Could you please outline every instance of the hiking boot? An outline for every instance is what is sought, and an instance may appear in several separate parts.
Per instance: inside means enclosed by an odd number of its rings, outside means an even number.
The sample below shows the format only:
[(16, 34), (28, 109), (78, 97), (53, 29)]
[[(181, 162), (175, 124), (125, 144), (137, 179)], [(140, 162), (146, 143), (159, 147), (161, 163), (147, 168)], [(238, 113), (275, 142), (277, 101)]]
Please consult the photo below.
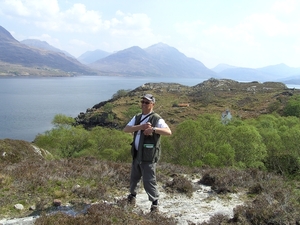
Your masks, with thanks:
[(150, 212), (153, 213), (158, 213), (159, 211), (159, 209), (158, 205), (151, 205)]
[(136, 202), (136, 197), (131, 194), (130, 195), (129, 194), (127, 198), (128, 204), (129, 204), (133, 206), (135, 206)]

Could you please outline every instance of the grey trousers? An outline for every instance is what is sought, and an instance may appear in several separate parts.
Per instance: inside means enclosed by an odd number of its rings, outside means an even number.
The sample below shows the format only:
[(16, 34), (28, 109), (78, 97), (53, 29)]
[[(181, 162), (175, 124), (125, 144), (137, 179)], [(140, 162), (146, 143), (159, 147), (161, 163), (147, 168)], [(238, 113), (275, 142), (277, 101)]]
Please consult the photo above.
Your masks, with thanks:
[(156, 163), (139, 163), (135, 158), (132, 163), (130, 181), (130, 193), (136, 195), (139, 187), (139, 183), (142, 177), (144, 188), (148, 196), (149, 201), (154, 201), (159, 199), (159, 193), (157, 188), (156, 173)]

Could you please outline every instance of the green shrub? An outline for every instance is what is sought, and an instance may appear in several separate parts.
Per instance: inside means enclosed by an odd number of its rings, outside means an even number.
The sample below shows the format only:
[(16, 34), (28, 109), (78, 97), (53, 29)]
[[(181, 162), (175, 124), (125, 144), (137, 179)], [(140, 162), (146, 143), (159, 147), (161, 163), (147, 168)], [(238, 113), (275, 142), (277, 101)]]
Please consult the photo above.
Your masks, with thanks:
[(283, 111), (284, 116), (295, 116), (299, 118), (300, 116), (300, 96), (298, 95), (296, 95), (291, 98), (290, 98), (285, 107)]
[[(178, 125), (171, 136), (162, 136), (162, 154), (161, 161), (181, 165), (187, 165), (191, 167), (199, 167), (203, 166), (218, 167), (225, 167), (232, 166), (242, 168), (255, 168), (266, 169), (287, 175), (298, 176), (300, 152), (298, 146), (298, 142), (300, 138), (300, 122), (298, 117), (281, 117), (275, 114), (269, 115), (262, 115), (255, 119), (242, 120), (238, 119), (234, 119), (226, 126), (221, 123), (219, 115), (209, 114), (202, 114), (195, 120), (188, 119)], [(119, 130), (100, 127), (95, 127), (88, 131), (79, 126), (72, 127), (73, 120), (60, 114), (54, 117), (53, 124), (56, 126), (51, 130), (37, 136), (34, 142), (40, 147), (49, 151), (57, 158), (66, 157), (87, 157), (91, 156), (108, 160), (123, 162), (131, 162), (131, 157), (130, 152), (132, 136)], [(129, 110), (127, 116), (131, 118), (135, 110), (141, 110), (136, 108), (132, 108), (133, 112)]]
[(114, 94), (113, 94), (112, 98), (117, 98), (121, 97), (126, 96), (129, 91), (130, 93), (130, 89), (126, 90), (125, 89), (121, 89), (119, 90)]
[(133, 105), (129, 107), (123, 114), (125, 115), (126, 121), (125, 123), (129, 122), (127, 121), (130, 120), (132, 117), (133, 119), (133, 116), (139, 113), (140, 113), (141, 110), (139, 106), (137, 105)]
[(87, 148), (91, 148), (91, 144), (89, 138), (89, 132), (81, 127), (68, 127), (68, 128), (60, 126), (51, 130), (37, 136), (34, 141), (35, 144), (40, 147), (46, 149), (51, 152), (54, 156), (59, 157), (71, 157)]

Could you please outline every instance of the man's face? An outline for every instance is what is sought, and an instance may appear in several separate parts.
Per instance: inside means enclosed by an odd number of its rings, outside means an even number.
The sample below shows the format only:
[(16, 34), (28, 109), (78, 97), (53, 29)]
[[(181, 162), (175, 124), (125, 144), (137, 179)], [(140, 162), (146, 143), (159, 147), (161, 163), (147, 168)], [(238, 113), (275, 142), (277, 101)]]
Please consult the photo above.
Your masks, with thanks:
[(148, 100), (148, 99), (143, 98), (141, 101), (141, 104), (142, 110), (147, 112), (152, 110), (153, 106), (154, 106), (153, 102)]

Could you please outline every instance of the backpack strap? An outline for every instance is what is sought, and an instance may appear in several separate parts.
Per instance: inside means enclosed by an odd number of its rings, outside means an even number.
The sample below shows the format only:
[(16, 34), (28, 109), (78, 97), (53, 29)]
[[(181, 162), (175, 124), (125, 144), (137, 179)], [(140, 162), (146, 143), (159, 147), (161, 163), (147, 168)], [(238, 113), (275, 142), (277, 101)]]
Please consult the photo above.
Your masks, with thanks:
[(138, 122), (137, 124), (137, 116), (136, 119), (135, 123), (136, 125), (139, 124), (147, 118), (153, 114), (155, 113), (153, 112), (152, 112), (149, 114), (140, 121), (139, 121), (141, 118), (142, 114), (137, 115), (140, 116)]

